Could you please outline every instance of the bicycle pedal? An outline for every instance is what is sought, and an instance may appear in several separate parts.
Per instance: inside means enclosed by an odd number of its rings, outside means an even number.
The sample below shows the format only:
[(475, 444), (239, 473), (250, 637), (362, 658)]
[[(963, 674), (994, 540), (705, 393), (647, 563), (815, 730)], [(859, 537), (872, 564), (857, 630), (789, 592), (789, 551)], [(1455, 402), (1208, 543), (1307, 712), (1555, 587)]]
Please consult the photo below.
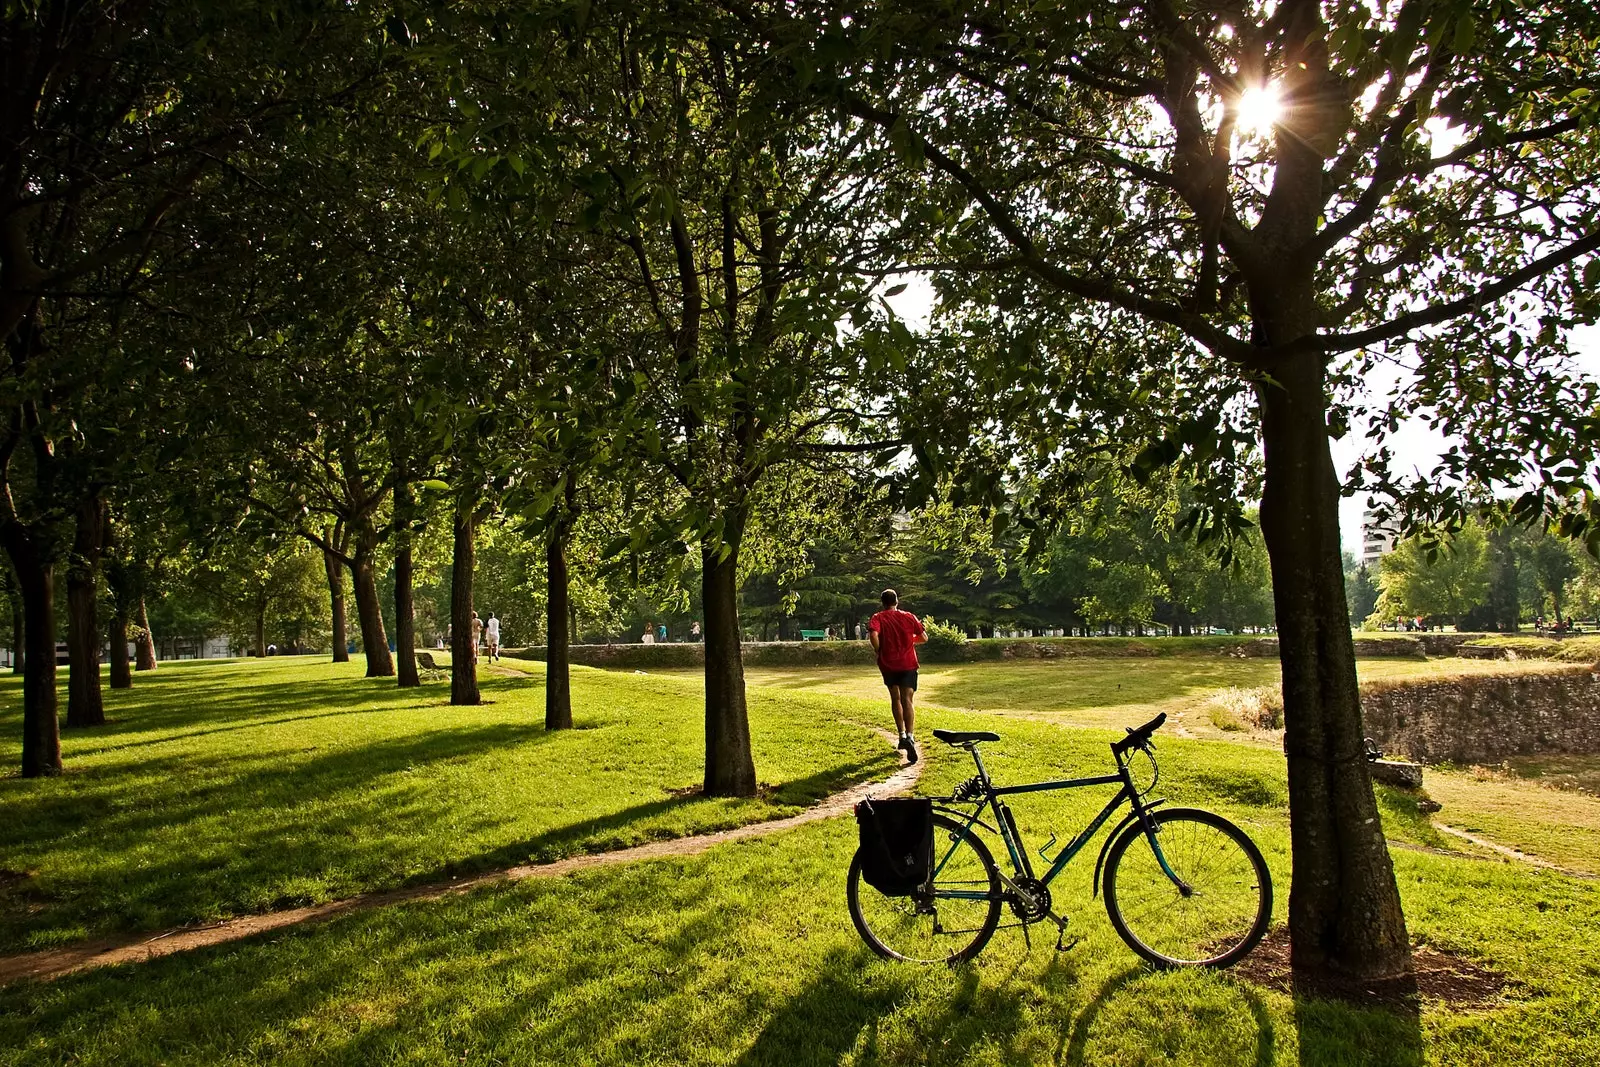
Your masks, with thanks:
[(1057, 953), (1067, 951), (1077, 946), (1083, 939), (1079, 936), (1073, 936), (1069, 941), (1064, 930), (1058, 938), (1056, 949)]

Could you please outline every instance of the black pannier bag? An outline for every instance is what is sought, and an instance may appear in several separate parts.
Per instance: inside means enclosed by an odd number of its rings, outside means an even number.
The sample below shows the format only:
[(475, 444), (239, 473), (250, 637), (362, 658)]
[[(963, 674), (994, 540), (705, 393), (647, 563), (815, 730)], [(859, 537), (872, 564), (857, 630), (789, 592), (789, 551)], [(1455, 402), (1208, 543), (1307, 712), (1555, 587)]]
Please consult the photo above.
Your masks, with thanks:
[(933, 830), (932, 801), (928, 799), (884, 799), (863, 801), (855, 806), (859, 830), (859, 851), (863, 879), (882, 894), (893, 896), (909, 895), (929, 880), (933, 862)]

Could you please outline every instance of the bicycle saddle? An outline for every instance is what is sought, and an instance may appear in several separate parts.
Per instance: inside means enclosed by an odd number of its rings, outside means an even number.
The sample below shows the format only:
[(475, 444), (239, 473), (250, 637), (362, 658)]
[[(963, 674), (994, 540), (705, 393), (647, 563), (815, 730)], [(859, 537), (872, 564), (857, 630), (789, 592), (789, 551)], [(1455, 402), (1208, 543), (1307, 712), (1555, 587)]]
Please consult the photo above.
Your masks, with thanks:
[(935, 738), (952, 745), (973, 742), (999, 741), (1000, 737), (996, 733), (985, 731), (955, 731), (936, 729), (931, 732)]

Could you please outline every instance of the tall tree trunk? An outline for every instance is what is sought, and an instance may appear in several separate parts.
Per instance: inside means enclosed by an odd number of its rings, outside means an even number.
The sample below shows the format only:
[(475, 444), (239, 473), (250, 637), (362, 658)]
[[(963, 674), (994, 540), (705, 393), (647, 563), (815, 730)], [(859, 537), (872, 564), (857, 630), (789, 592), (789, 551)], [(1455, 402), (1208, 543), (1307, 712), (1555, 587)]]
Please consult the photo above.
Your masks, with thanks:
[(16, 573), (24, 613), (23, 738), (21, 774), (26, 778), (59, 775), (62, 769), (57, 702), (56, 677), (54, 563), (41, 552), (34, 535), (19, 523), (9, 522), (0, 532)]
[(131, 661), (128, 650), (128, 639), (129, 619), (125, 609), (119, 607), (113, 614), (109, 629), (110, 660), (109, 683), (111, 689), (128, 689), (132, 687), (132, 678)]
[(329, 589), (332, 631), (332, 663), (349, 662), (349, 652), (347, 614), (347, 603), (343, 575), (344, 566), (337, 554), (324, 548), (323, 553), (326, 580)]
[(1289, 909), (1293, 964), (1297, 970), (1334, 971), (1366, 978), (1404, 973), (1410, 966), (1409, 939), (1367, 765), (1352, 638), (1348, 623), (1338, 525), (1339, 487), (1329, 448), (1324, 370), (1319, 356), (1294, 356), (1273, 364), (1270, 380), (1258, 385), (1265, 455), (1265, 486), (1260, 516), (1273, 578), (1285, 711), (1293, 870)]
[(87, 727), (103, 725), (105, 721), (101, 688), (99, 655), (100, 629), (96, 616), (97, 581), (107, 522), (107, 508), (102, 496), (97, 490), (82, 501), (77, 510), (71, 560), (67, 570), (68, 633), (67, 638), (69, 664), (67, 722), (69, 727)]
[(451, 705), (476, 705), (480, 703), (471, 622), (473, 607), (473, 579), (475, 560), (475, 502), (460, 500), (456, 504), (452, 569), (451, 622)]
[(738, 619), (738, 544), (743, 524), (741, 515), (739, 521), (726, 523), (728, 555), (720, 560), (717, 548), (702, 549), (702, 597), (705, 616), (705, 655), (704, 659), (706, 744), (704, 795), (752, 797), (758, 789), (751, 748)]
[(382, 617), (381, 604), (377, 588), (374, 558), (376, 544), (365, 540), (358, 545), (352, 569), (354, 593), (367, 666), (366, 677), (392, 677), (395, 672)]
[(140, 632), (135, 641), (135, 670), (140, 671), (156, 670), (157, 660), (155, 641), (150, 626), (146, 600), (141, 594), (138, 604), (136, 622)]
[(566, 553), (571, 533), (573, 517), (565, 512), (552, 526), (547, 540), (547, 607), (548, 629), (546, 655), (545, 726), (547, 730), (570, 729), (573, 725), (571, 702), (569, 660), (570, 633), (568, 623), (570, 608), (568, 567)]
[(258, 658), (266, 658), (266, 623), (267, 603), (265, 597), (260, 597), (255, 608), (254, 639), (255, 643), (254, 656)]
[(413, 507), (411, 486), (398, 471), (394, 493), (394, 524), (396, 540), (394, 601), (396, 632), (396, 666), (397, 684), (401, 687), (415, 687), (421, 684), (416, 658), (413, 581), (414, 572), (412, 531), (411, 526)]

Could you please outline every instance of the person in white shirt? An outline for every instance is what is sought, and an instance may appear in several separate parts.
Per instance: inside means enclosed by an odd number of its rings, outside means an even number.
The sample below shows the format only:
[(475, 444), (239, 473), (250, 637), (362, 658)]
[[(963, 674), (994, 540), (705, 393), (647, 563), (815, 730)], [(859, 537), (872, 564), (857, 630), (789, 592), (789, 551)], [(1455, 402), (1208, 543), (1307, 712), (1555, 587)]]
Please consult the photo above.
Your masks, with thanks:
[(486, 626), (486, 637), (489, 660), (493, 662), (499, 658), (500, 632), (500, 622), (494, 612), (490, 611)]

